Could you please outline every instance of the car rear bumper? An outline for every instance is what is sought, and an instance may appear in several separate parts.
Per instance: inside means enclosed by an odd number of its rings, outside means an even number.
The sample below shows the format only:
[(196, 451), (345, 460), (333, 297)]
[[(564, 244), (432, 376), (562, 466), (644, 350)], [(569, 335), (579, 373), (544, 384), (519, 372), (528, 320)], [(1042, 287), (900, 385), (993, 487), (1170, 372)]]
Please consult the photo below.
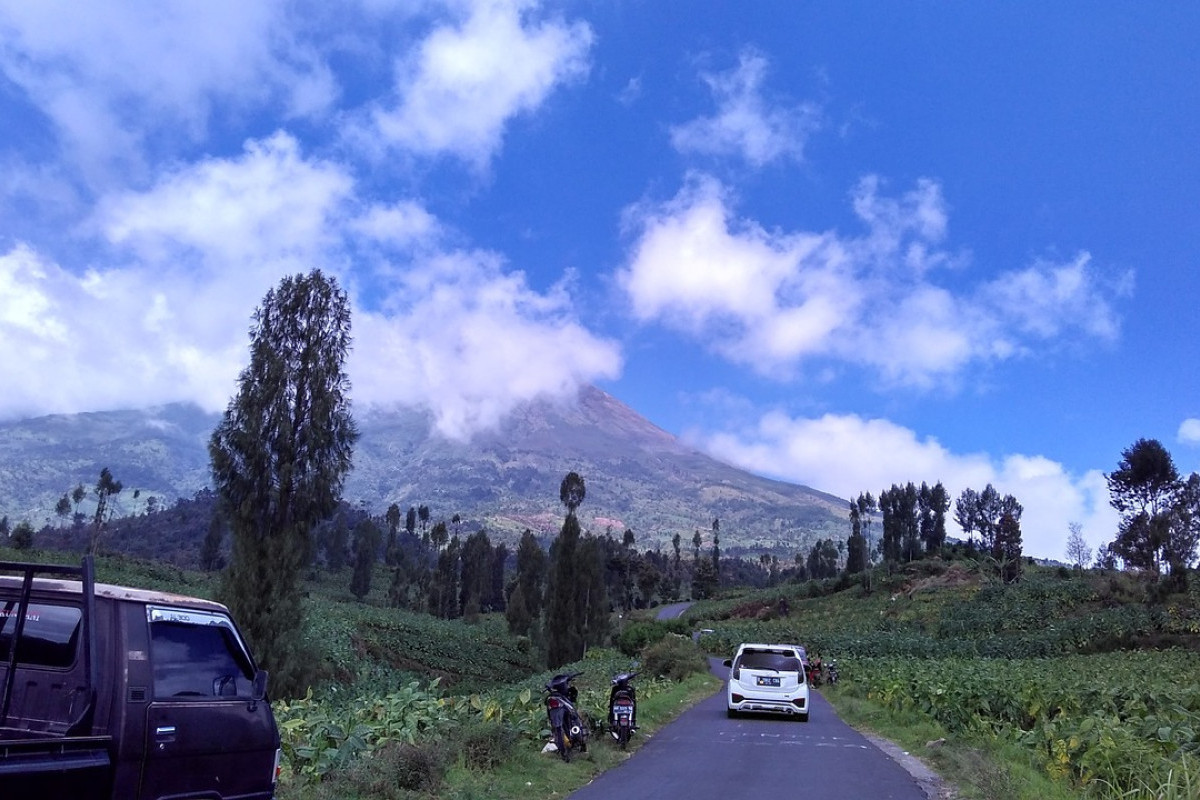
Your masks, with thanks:
[(730, 694), (727, 698), (727, 708), (732, 711), (749, 713), (756, 712), (771, 713), (789, 715), (802, 715), (807, 714), (809, 710), (808, 697), (801, 695), (793, 698), (771, 697), (747, 697), (736, 694)]

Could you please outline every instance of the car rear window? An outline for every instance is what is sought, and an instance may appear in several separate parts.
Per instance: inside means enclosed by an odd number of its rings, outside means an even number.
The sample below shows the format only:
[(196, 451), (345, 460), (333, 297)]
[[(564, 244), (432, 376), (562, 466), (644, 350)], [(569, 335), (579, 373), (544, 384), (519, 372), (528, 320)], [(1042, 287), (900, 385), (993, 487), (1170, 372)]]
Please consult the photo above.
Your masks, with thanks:
[[(17, 662), (21, 664), (55, 668), (68, 668), (74, 665), (82, 617), (81, 610), (77, 607), (47, 604), (31, 603), (28, 607), (20, 641), (17, 647)], [(10, 658), (19, 610), (17, 600), (0, 602), (0, 662), (6, 663)]]
[(769, 669), (779, 671), (801, 671), (800, 660), (793, 655), (777, 651), (744, 651), (737, 666), (748, 669)]

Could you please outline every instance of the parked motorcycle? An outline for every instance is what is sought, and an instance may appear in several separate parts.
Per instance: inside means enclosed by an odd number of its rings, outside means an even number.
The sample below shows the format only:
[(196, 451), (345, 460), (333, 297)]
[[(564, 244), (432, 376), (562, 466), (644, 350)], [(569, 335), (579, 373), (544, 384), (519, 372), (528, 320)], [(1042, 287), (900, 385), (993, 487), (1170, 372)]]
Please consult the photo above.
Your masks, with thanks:
[(571, 682), (582, 673), (556, 674), (545, 686), (547, 693), (545, 704), (549, 723), (556, 748), (564, 761), (570, 761), (572, 749), (577, 749), (581, 752), (586, 752), (587, 746), (588, 729), (576, 706), (579, 691)]
[(838, 682), (838, 672), (836, 660), (830, 660), (826, 666), (828, 683), (835, 684)]
[(822, 681), (822, 665), (818, 657), (807, 664), (807, 677), (810, 686), (819, 687)]
[(626, 749), (631, 733), (636, 727), (636, 691), (631, 682), (637, 673), (620, 673), (612, 678), (609, 702), (609, 729), (612, 736), (619, 744), (622, 750)]

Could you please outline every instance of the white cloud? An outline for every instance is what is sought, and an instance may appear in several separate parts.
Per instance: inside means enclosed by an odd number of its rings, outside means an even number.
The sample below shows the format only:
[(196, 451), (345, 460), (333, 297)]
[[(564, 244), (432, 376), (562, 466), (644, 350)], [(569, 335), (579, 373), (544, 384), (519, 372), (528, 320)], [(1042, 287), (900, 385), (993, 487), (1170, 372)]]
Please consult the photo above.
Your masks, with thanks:
[(537, 108), (557, 85), (581, 78), (588, 70), (587, 54), (594, 38), (590, 27), (580, 22), (568, 23), (560, 19), (533, 21), (537, 3), (530, 0), (479, 0), (451, 5), (464, 13), (452, 23), (438, 25), (413, 52), (396, 63), (396, 105), (376, 107), (368, 140), (380, 135), (389, 145), (422, 155), (452, 154), (482, 168), (500, 146), (504, 125), (513, 117)]
[[(747, 470), (822, 489), (847, 499), (866, 491), (876, 495), (893, 484), (942, 482), (953, 500), (966, 488), (980, 490), (990, 483), (1003, 494), (1012, 494), (1023, 505), (1022, 528), (1025, 552), (1036, 556), (1063, 559), (1069, 523), (1080, 522), (1086, 538), (1093, 543), (1112, 540), (1118, 519), (1108, 503), (1107, 487), (1102, 472), (1090, 471), (1081, 475), (1068, 474), (1061, 464), (1041, 456), (1010, 455), (997, 459), (985, 454), (955, 454), (931, 437), (922, 438), (913, 431), (886, 420), (831, 414), (812, 419), (794, 418), (779, 412), (764, 414), (754, 427), (695, 437), (700, 444), (717, 457)], [(955, 532), (952, 505), (949, 528)]]
[(1177, 433), (1177, 437), (1180, 442), (1189, 445), (1195, 445), (1200, 444), (1200, 419), (1194, 418), (1187, 418), (1180, 425)]
[(103, 0), (81, 4), (51, 0), (35, 3), (8, 3), (0, 12), (0, 68), (52, 122), (68, 154), (92, 179), (141, 164), (143, 143), (151, 135), (196, 141), (204, 137), (216, 101), (232, 102), (234, 108), (273, 104), (286, 116), (320, 114), (330, 106), (339, 91), (329, 69), (314, 50), (301, 42), (292, 25), (301, 18), (285, 0), (249, 3), (227, 0), (197, 3), (116, 2)]
[(466, 438), (479, 429), (494, 427), (514, 405), (541, 395), (570, 396), (581, 384), (618, 376), (622, 359), (615, 343), (594, 336), (575, 319), (565, 284), (542, 295), (530, 288), (521, 272), (505, 272), (497, 255), (477, 252), (459, 252), (440, 255), (405, 276), (385, 314), (359, 314), (356, 324), (356, 347), (350, 363), (355, 399), (367, 403), (393, 403), (430, 408), (439, 431), (450, 438)]
[(133, 248), (146, 260), (158, 261), (189, 250), (204, 254), (206, 267), (244, 272), (285, 259), (303, 263), (331, 245), (336, 232), (333, 222), (341, 219), (354, 187), (346, 169), (333, 163), (305, 160), (294, 137), (279, 132), (266, 140), (247, 142), (243, 156), (231, 159), (208, 159), (164, 175), (146, 192), (121, 192), (102, 201), (95, 221), (110, 241)]
[(768, 67), (767, 58), (750, 50), (742, 52), (738, 67), (726, 73), (703, 73), (702, 78), (710, 88), (718, 107), (715, 116), (699, 118), (671, 129), (671, 143), (679, 152), (716, 156), (737, 156), (758, 167), (780, 159), (803, 160), (804, 146), (808, 136), (818, 127), (820, 115), (816, 105), (804, 104), (788, 108), (769, 105), (762, 95), (762, 86)]
[(220, 292), (202, 283), (179, 279), (163, 281), (157, 271), (137, 269), (92, 270), (80, 276), (65, 271), (23, 244), (0, 256), (0, 337), (7, 345), (0, 354), (0, 370), (8, 377), (0, 405), (0, 418), (49, 413), (138, 407), (187, 398), (216, 409), (228, 399), (243, 345), (249, 310), (242, 315), (237, 328), (221, 330), (222, 310), (236, 294), (227, 286)]
[(657, 321), (697, 338), (724, 357), (776, 377), (789, 377), (804, 361), (819, 358), (870, 367), (887, 383), (923, 386), (952, 381), (969, 364), (1015, 357), (1034, 344), (1075, 332), (1109, 341), (1119, 329), (1111, 298), (1122, 294), (1122, 283), (1104, 284), (1085, 254), (1063, 265), (1040, 261), (1028, 268), (1005, 273), (975, 289), (956, 293), (936, 282), (945, 270), (963, 271), (961, 260), (941, 247), (949, 223), (939, 184), (925, 179), (899, 197), (883, 196), (878, 178), (864, 178), (852, 193), (853, 208), (867, 231), (858, 237), (832, 232), (770, 232), (752, 220), (735, 218), (731, 192), (710, 176), (692, 175), (675, 198), (658, 205), (645, 203), (626, 210), (626, 226), (636, 237), (628, 262), (616, 276), (639, 321)]
[[(319, 267), (340, 277), (354, 304), (355, 350), (348, 367), (356, 401), (429, 407), (442, 433), (461, 438), (497, 423), (516, 404), (540, 395), (569, 395), (583, 383), (618, 376), (622, 361), (616, 344), (593, 335), (575, 318), (566, 282), (540, 293), (496, 254), (478, 251), (438, 252), (442, 224), (419, 203), (409, 200), (382, 205), (363, 203), (343, 165), (305, 158), (291, 136), (278, 134), (249, 144), (237, 159), (208, 159), (167, 174), (144, 193), (124, 192), (103, 199), (91, 225), (113, 244), (112, 265), (73, 275), (23, 245), (0, 257), (0, 338), (11, 343), (0, 362), (16, 389), (0, 397), (0, 418), (53, 411), (67, 412), (191, 400), (215, 411), (226, 405), (246, 356), (246, 332), (254, 308), (282, 276)], [(373, 246), (387, 254), (368, 267), (351, 256)]]

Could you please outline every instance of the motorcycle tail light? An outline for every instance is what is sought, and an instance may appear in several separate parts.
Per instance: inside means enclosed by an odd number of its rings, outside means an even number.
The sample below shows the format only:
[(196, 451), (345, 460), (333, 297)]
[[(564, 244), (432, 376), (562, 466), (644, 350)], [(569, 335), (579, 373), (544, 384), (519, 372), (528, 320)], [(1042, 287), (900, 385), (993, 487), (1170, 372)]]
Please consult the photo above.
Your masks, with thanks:
[(547, 699), (546, 704), (548, 708), (555, 709), (561, 707), (563, 704), (561, 700), (557, 698), (551, 697)]

